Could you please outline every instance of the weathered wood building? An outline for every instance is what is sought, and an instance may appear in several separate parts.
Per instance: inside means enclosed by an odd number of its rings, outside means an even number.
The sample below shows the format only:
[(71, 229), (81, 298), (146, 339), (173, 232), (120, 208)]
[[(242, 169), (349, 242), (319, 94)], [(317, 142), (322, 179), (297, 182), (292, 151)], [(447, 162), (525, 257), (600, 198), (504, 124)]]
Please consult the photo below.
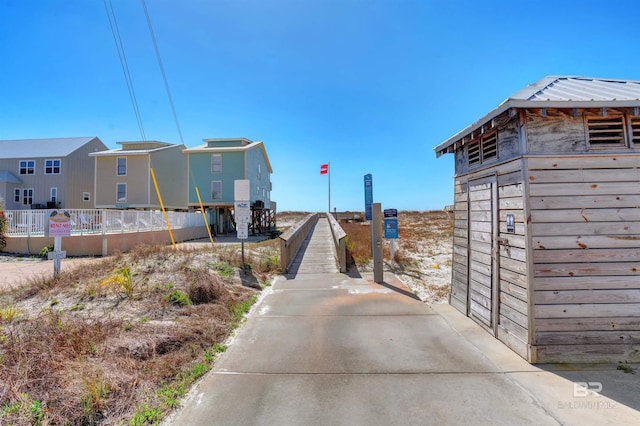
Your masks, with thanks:
[(436, 147), (436, 154), (453, 153), (455, 158), (455, 221), (451, 305), (477, 322), (531, 363), (552, 362), (640, 361), (640, 82), (579, 77), (547, 77), (510, 97), (479, 120)]

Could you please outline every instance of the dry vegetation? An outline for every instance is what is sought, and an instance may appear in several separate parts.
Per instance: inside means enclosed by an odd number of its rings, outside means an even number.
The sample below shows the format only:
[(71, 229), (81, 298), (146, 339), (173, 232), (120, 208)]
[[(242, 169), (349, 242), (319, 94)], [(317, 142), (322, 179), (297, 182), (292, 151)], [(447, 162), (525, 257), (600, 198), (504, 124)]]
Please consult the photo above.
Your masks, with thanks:
[[(394, 259), (391, 259), (389, 241), (385, 241), (383, 251), (385, 270), (395, 274), (423, 300), (430, 303), (443, 303), (448, 301), (450, 289), (452, 262), (453, 214), (446, 211), (398, 211), (399, 237), (396, 243)], [(370, 271), (372, 267), (371, 262), (370, 225), (366, 222), (341, 222), (341, 225), (349, 237), (348, 247), (357, 269), (361, 271)], [(305, 211), (278, 213), (278, 227), (287, 228), (308, 215)]]
[[(391, 259), (389, 240), (384, 242), (383, 253), (385, 270), (391, 271), (415, 292), (422, 300), (432, 303), (442, 303), (448, 300), (451, 276), (452, 255), (453, 219), (452, 214), (442, 211), (400, 211), (398, 219), (399, 237), (395, 249), (394, 258)], [(370, 226), (366, 223), (351, 222), (341, 224), (349, 236), (351, 254), (359, 270), (371, 270)]]
[[(197, 248), (189, 245), (176, 251), (169, 247), (140, 247), (130, 253), (89, 261), (79, 268), (61, 273), (57, 279), (35, 279), (18, 288), (0, 294), (0, 424), (26, 425), (89, 424), (154, 424), (175, 408), (194, 382), (209, 370), (218, 353), (226, 349), (224, 343), (256, 299), (257, 289), (268, 284), (271, 274), (278, 272), (277, 240), (268, 240), (261, 243), (247, 244), (246, 257), (252, 268), (242, 268), (238, 245)], [(388, 241), (384, 250), (386, 269), (395, 273), (425, 301), (442, 302), (448, 296), (451, 268), (452, 217), (447, 212), (399, 212), (399, 242), (394, 259), (390, 259)], [(370, 270), (369, 224), (345, 223), (344, 228), (350, 236), (351, 253), (359, 270)], [(283, 231), (307, 215), (303, 212), (278, 212), (278, 228)]]
[(175, 407), (194, 381), (208, 371), (217, 354), (225, 349), (224, 342), (256, 300), (257, 287), (265, 283), (278, 264), (274, 240), (249, 247), (247, 259), (253, 268), (241, 268), (237, 246), (214, 249), (180, 249), (176, 251), (169, 247), (140, 247), (128, 254), (84, 262), (82, 267), (60, 274), (57, 279), (36, 279), (17, 289), (0, 293), (0, 424), (28, 425), (65, 424), (153, 424)]

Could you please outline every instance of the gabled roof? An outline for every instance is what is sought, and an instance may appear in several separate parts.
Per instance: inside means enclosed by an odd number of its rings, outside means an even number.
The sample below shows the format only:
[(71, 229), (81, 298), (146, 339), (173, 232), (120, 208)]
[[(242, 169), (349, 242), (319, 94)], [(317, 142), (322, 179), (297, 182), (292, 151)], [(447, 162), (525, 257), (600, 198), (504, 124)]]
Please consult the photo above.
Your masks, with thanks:
[(112, 156), (135, 155), (146, 155), (167, 149), (179, 147), (184, 148), (182, 144), (178, 145), (159, 141), (128, 141), (126, 142), (116, 142), (122, 147), (120, 148), (102, 151), (88, 154), (91, 156)]
[(17, 177), (11, 172), (7, 170), (0, 170), (0, 182), (20, 184), (24, 182), (23, 181)]
[[(258, 148), (262, 150), (269, 172), (270, 173), (274, 173), (273, 172), (266, 150), (262, 141), (258, 141), (254, 142), (246, 138), (223, 138), (219, 139), (203, 139), (203, 141), (208, 143), (192, 148), (185, 149), (182, 151), (188, 154), (193, 153), (213, 153), (236, 152), (245, 152), (254, 148)], [(230, 146), (224, 145), (225, 142), (241, 142), (241, 145), (232, 145)], [(222, 146), (212, 146), (216, 142), (220, 142)]]
[(39, 158), (66, 157), (92, 140), (98, 137), (92, 137), (55, 138), (41, 139), (7, 140), (0, 140), (0, 158), (6, 159), (19, 158)]
[(548, 76), (516, 93), (505, 100), (497, 107), (475, 122), (434, 148), (438, 157), (449, 147), (462, 138), (511, 108), (577, 108), (636, 107), (640, 106), (640, 81), (595, 78), (574, 76)]

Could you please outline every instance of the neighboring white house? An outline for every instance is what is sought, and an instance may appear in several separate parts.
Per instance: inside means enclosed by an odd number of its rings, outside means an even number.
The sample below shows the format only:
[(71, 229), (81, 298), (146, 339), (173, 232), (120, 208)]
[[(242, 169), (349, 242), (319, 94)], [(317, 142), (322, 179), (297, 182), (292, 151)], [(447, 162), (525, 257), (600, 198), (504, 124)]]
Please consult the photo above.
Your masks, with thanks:
[(94, 172), (94, 161), (88, 154), (107, 149), (106, 145), (97, 137), (64, 138), (12, 140), (0, 140), (0, 198), (5, 199), (5, 209), (12, 210), (47, 208), (65, 208), (72, 209), (93, 208)]

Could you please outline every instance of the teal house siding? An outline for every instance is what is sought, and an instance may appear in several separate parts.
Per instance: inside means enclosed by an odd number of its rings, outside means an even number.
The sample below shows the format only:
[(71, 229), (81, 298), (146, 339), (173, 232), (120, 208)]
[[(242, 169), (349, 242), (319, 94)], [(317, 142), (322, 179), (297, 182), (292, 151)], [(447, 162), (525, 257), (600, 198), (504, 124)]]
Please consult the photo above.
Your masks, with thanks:
[[(235, 195), (235, 180), (250, 180), (250, 200), (252, 208), (260, 210), (259, 214), (263, 214), (262, 209), (275, 209), (275, 203), (270, 203), (271, 187), (270, 177), (272, 170), (263, 142), (255, 142), (245, 138), (226, 138), (224, 139), (204, 139), (205, 145), (183, 150), (187, 155), (189, 173), (188, 196), (188, 204), (190, 208), (200, 208), (196, 190), (197, 186), (203, 206), (206, 210), (210, 219), (210, 224), (214, 232), (225, 233), (235, 231), (235, 222), (233, 218)], [(221, 195), (219, 199), (213, 199), (212, 186), (213, 181), (219, 181), (221, 186)], [(212, 168), (212, 155), (219, 155), (221, 159), (221, 170), (214, 172)]]
[[(193, 152), (189, 154), (189, 166), (192, 179), (195, 183), (190, 182), (189, 189), (189, 204), (198, 204), (198, 199), (195, 190), (196, 185), (203, 203), (208, 205), (213, 204), (226, 204), (234, 202), (234, 181), (240, 179), (244, 179), (244, 152), (227, 152), (223, 153), (211, 152)], [(216, 200), (212, 199), (211, 181), (222, 181), (222, 199)], [(222, 155), (222, 172), (216, 173), (212, 173), (212, 155), (213, 153)]]
[(250, 180), (251, 186), (251, 202), (254, 203), (258, 200), (264, 202), (264, 207), (269, 208), (270, 194), (271, 188), (269, 166), (262, 150), (256, 147), (247, 151), (247, 161), (246, 178)]

